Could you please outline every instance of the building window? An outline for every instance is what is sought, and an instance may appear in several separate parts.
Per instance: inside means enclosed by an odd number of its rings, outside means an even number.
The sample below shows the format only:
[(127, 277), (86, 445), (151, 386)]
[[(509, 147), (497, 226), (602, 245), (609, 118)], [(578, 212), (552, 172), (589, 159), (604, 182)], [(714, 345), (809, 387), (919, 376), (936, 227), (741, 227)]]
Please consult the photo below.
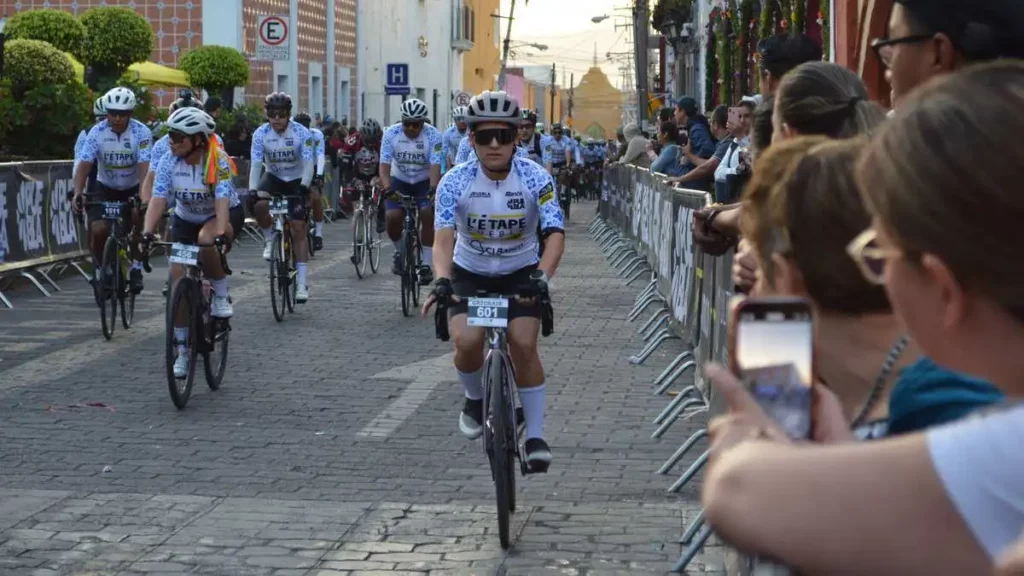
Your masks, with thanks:
[(471, 9), (469, 11), (470, 16), (469, 17), (469, 23), (470, 25), (469, 30), (469, 38), (471, 42), (475, 42), (475, 11)]

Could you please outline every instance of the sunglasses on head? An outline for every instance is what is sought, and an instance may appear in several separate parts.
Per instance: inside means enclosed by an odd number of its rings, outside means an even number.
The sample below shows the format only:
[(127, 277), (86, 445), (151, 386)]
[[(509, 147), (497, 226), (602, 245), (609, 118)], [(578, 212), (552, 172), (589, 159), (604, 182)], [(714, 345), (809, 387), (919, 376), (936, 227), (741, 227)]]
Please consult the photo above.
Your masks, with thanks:
[(421, 121), (413, 121), (403, 121), (402, 123), (404, 128), (417, 129), (422, 128), (425, 122)]
[(490, 129), (476, 130), (473, 134), (475, 144), (479, 146), (489, 146), (494, 140), (498, 141), (499, 145), (507, 145), (513, 143), (515, 136), (515, 130), (511, 128), (494, 128)]
[(266, 112), (269, 119), (282, 119), (287, 118), (291, 115), (288, 111), (282, 110), (270, 110)]

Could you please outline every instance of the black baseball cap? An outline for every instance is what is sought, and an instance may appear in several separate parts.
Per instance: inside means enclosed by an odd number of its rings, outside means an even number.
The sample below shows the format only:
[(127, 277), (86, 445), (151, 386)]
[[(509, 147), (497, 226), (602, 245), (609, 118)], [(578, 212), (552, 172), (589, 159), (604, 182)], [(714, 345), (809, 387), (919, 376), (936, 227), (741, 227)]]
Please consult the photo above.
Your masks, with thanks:
[(677, 108), (684, 111), (689, 117), (694, 117), (698, 115), (698, 111), (697, 102), (695, 98), (689, 96), (685, 96), (680, 98), (676, 105)]
[(895, 0), (897, 4), (902, 4), (912, 17), (932, 32), (945, 34), (964, 57), (973, 61), (993, 60), (999, 58), (1024, 58), (1024, 1), (1020, 0), (916, 0)]

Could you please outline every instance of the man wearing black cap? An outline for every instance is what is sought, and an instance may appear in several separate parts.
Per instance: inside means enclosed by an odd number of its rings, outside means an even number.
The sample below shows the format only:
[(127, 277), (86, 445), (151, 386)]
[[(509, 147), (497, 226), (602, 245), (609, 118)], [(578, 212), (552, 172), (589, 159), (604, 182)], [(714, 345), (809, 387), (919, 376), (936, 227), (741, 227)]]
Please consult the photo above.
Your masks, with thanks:
[(896, 0), (888, 22), (887, 38), (873, 41), (872, 46), (886, 70), (886, 78), (891, 87), (893, 108), (897, 107), (900, 100), (915, 88), (935, 76), (954, 71), (968, 64), (1000, 58), (1024, 58), (1024, 0)]
[(804, 63), (812, 61), (820, 61), (822, 57), (822, 51), (819, 44), (803, 33), (794, 34), (784, 33), (763, 39), (759, 42), (757, 51), (761, 69), (760, 86), (761, 94), (765, 97), (774, 94), (783, 76), (791, 70)]

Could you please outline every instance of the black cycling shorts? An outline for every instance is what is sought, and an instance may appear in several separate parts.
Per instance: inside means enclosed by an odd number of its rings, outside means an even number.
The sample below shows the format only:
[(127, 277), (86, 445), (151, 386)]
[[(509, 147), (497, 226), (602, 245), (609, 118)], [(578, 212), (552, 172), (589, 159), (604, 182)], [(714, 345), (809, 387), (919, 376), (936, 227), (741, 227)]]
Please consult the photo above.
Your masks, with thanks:
[[(128, 202), (131, 198), (139, 196), (140, 186), (138, 185), (122, 190), (111, 188), (101, 183), (96, 182), (93, 192), (86, 196), (87, 201), (118, 202)], [(100, 205), (88, 208), (87, 213), (90, 221), (97, 221), (103, 219), (103, 209)], [(132, 226), (130, 210), (125, 209), (122, 212), (121, 224), (124, 231), (131, 230)]]
[[(305, 221), (307, 216), (306, 209), (307, 197), (301, 191), (301, 179), (287, 181), (276, 177), (269, 173), (265, 173), (258, 184), (258, 191), (270, 194), (274, 196), (281, 196), (287, 198), (289, 206), (289, 219), (297, 221)], [(259, 198), (260, 201), (265, 201), (265, 198)]]
[[(196, 224), (183, 219), (175, 214), (171, 216), (169, 229), (175, 242), (187, 244), (197, 244), (200, 231), (206, 223), (215, 218), (215, 216), (201, 224)], [(232, 238), (236, 237), (244, 223), (244, 213), (241, 205), (229, 209), (229, 222), (232, 228)]]
[[(468, 312), (467, 297), (476, 297), (479, 291), (495, 293), (512, 294), (518, 292), (520, 287), (531, 285), (530, 275), (537, 269), (537, 265), (532, 265), (506, 275), (488, 277), (476, 274), (462, 268), (457, 265), (453, 265), (451, 280), (455, 294), (461, 298), (460, 302), (452, 304), (448, 309), (449, 318)], [(542, 318), (542, 308), (538, 301), (528, 305), (521, 304), (514, 300), (509, 300), (509, 320), (522, 317)]]

